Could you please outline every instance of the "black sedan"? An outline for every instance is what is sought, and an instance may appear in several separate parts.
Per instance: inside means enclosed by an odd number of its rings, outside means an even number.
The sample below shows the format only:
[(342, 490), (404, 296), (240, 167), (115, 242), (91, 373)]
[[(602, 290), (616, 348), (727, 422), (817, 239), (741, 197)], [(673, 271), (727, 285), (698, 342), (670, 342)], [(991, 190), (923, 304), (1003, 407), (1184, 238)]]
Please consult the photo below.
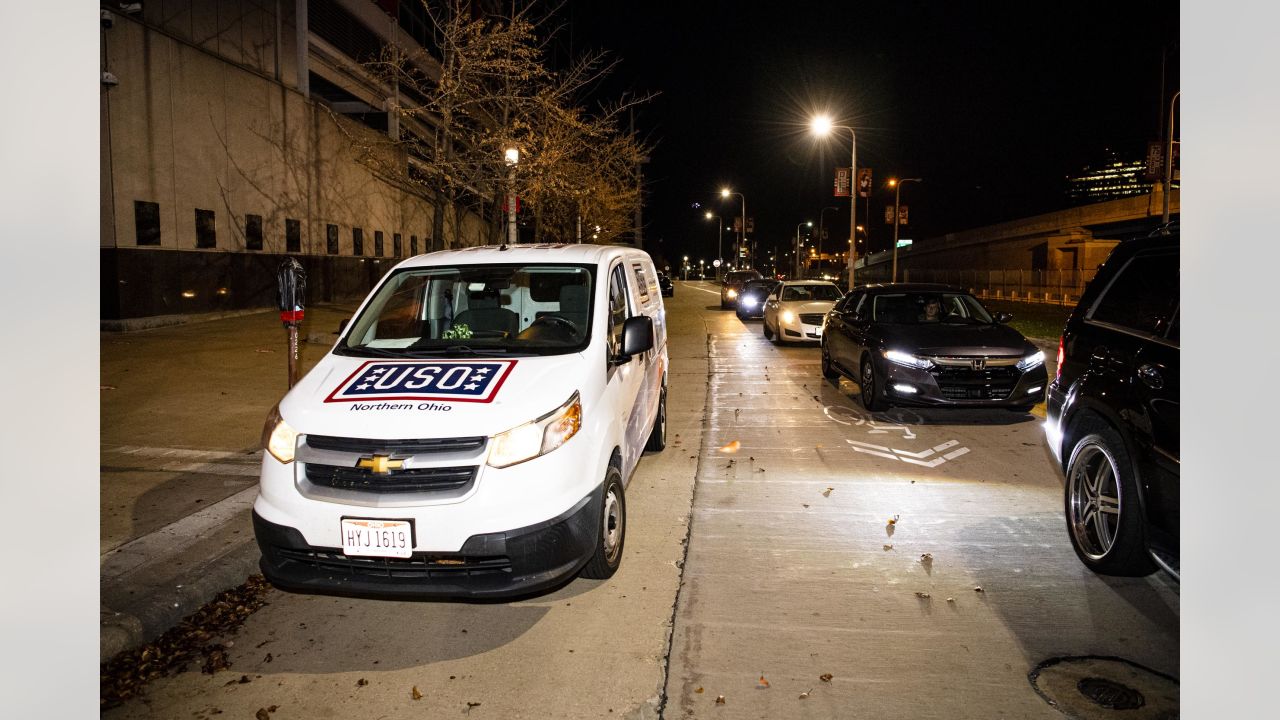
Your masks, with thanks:
[(1012, 316), (1004, 313), (993, 316), (971, 295), (960, 288), (946, 285), (901, 283), (863, 286), (842, 298), (826, 316), (821, 342), (822, 374), (830, 380), (845, 374), (859, 383), (862, 402), (869, 411), (881, 410), (892, 405), (983, 407), (1001, 407), (1026, 412), (1043, 399), (1047, 382), (1043, 353), (1007, 324)]
[(674, 297), (674, 287), (670, 278), (663, 272), (657, 272), (661, 295), (664, 297)]
[(761, 279), (747, 282), (738, 296), (736, 308), (737, 317), (741, 320), (763, 317), (765, 299), (770, 295), (779, 284), (779, 282), (771, 279)]

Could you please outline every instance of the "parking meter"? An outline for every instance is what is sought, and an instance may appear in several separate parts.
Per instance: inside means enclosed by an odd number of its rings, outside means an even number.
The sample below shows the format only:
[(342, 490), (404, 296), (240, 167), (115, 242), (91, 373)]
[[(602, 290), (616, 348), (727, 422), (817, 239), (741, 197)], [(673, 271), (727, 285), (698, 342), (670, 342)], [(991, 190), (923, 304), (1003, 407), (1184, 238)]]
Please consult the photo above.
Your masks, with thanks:
[(301, 264), (295, 258), (288, 258), (281, 265), (278, 272), (278, 302), (281, 320), (287, 331), (289, 344), (288, 367), (288, 384), (290, 388), (296, 383), (297, 377), (298, 349), (298, 328), (304, 316), (306, 274)]

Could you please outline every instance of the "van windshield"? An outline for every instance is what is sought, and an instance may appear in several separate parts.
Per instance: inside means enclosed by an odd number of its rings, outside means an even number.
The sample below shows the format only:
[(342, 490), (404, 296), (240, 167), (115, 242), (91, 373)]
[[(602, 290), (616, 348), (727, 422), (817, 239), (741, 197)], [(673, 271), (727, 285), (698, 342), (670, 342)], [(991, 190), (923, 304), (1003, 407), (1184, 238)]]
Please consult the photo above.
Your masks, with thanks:
[(533, 264), (503, 264), (418, 267), (399, 270), (384, 282), (354, 321), (335, 353), (347, 355), (387, 357), (414, 357), (451, 354), (482, 355), (533, 354), (562, 354), (583, 350), (589, 342), (594, 270), (593, 266)]

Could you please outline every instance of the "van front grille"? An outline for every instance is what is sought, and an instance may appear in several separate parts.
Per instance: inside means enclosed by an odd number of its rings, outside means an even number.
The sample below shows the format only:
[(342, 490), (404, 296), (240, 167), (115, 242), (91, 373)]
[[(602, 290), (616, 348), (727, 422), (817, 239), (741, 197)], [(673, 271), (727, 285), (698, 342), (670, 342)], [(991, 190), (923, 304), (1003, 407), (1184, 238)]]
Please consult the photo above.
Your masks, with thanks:
[(402, 469), (380, 474), (374, 473), (369, 469), (308, 463), (305, 468), (307, 480), (315, 485), (337, 489), (379, 493), (397, 493), (441, 491), (468, 488), (475, 480), (477, 466), (457, 467), (437, 467)]

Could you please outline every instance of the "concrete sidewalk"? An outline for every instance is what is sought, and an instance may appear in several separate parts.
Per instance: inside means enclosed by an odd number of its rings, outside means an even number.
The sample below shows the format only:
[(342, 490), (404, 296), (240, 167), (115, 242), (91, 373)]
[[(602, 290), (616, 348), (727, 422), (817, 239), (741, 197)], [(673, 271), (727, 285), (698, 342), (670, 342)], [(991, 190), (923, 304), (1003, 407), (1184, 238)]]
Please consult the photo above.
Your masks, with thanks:
[[(223, 590), (239, 585), (257, 570), (258, 551), (252, 533), (250, 509), (256, 493), (262, 425), (269, 410), (287, 391), (287, 337), (275, 311), (264, 312), (126, 333), (101, 334), (100, 554), (101, 626), (100, 659), (104, 662), (119, 652), (154, 639)], [(300, 332), (299, 359), (302, 373), (314, 366), (335, 342), (338, 323), (355, 309), (355, 304), (309, 308)]]

